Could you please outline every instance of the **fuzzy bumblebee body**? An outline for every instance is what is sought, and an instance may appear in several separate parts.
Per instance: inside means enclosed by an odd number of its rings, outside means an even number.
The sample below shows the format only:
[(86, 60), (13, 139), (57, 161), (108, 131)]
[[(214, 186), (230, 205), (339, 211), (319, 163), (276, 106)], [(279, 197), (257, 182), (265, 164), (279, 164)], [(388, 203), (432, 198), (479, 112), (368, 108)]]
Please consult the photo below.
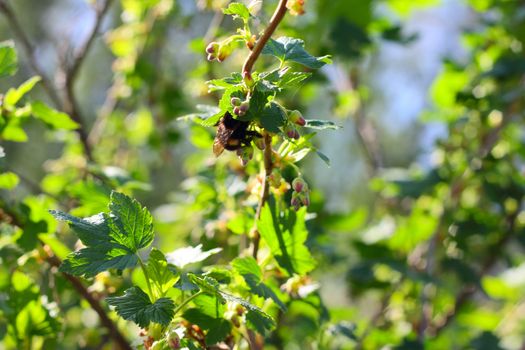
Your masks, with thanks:
[(219, 156), (225, 150), (232, 151), (236, 151), (247, 145), (252, 141), (253, 137), (260, 137), (260, 134), (254, 131), (248, 130), (250, 122), (241, 121), (233, 118), (231, 114), (227, 112), (217, 125), (217, 131), (213, 145), (213, 151), (215, 156)]

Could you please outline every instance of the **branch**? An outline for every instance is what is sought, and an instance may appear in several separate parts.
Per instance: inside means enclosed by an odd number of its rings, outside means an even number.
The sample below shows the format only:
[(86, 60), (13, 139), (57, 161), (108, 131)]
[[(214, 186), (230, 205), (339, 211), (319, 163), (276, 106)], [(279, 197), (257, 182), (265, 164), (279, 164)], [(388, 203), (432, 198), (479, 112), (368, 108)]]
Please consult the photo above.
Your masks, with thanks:
[(247, 58), (243, 66), (242, 71), (244, 77), (251, 78), (251, 73), (254, 65), (261, 53), (264, 47), (286, 14), (287, 8), (286, 9), (287, 0), (280, 0), (280, 1), (268, 25), (263, 34), (259, 39), (250, 54)]

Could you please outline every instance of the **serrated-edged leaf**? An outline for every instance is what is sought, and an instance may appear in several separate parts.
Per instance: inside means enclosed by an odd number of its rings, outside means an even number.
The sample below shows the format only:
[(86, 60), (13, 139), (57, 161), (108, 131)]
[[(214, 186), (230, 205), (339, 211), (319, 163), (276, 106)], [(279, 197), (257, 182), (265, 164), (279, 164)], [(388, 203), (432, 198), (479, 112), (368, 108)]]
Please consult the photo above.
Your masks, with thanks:
[(177, 249), (167, 254), (166, 253), (166, 258), (169, 263), (181, 269), (182, 269), (187, 265), (203, 261), (209, 257), (218, 253), (222, 251), (222, 248), (216, 248), (206, 251), (202, 251), (202, 244), (200, 244), (195, 247), (185, 247)]
[(274, 133), (280, 133), (280, 128), (284, 125), (286, 121), (286, 117), (285, 113), (279, 105), (273, 102), (264, 108), (259, 118), (262, 127), (268, 131)]
[(314, 260), (305, 244), (308, 234), (305, 224), (305, 219), (306, 209), (302, 208), (296, 213), (290, 210), (288, 210), (282, 214), (277, 210), (274, 201), (269, 201), (262, 209), (261, 216), (257, 223), (258, 229), (263, 239), (269, 247), (272, 254), (283, 269), (290, 275), (295, 273), (303, 275), (312, 270), (316, 265)]
[(292, 61), (303, 65), (309, 68), (316, 69), (320, 68), (326, 64), (331, 63), (330, 56), (315, 57), (309, 54), (304, 48), (304, 41), (296, 38), (286, 37), (281, 37), (276, 40), (270, 39), (261, 52), (267, 55), (273, 55), (283, 62), (288, 61)]
[(90, 277), (112, 268), (122, 270), (136, 265), (137, 261), (136, 253), (139, 249), (147, 247), (153, 240), (153, 228), (151, 214), (136, 201), (120, 193), (112, 192), (109, 206), (111, 211), (110, 215), (102, 213), (88, 218), (82, 219), (60, 212), (55, 211), (51, 212), (57, 219), (67, 221), (79, 237), (86, 247), (78, 251), (72, 253), (65, 259), (60, 267), (61, 271), (75, 275)]
[(166, 258), (162, 252), (155, 248), (153, 248), (150, 253), (146, 267), (148, 274), (157, 293), (157, 295), (161, 296), (165, 294), (167, 290), (173, 286), (177, 282), (178, 278), (169, 267)]
[(66, 259), (62, 262), (59, 271), (78, 276), (92, 277), (102, 272), (112, 269), (122, 270), (133, 267), (137, 264), (137, 255), (131, 254), (128, 250), (120, 248), (115, 248), (109, 243), (108, 243), (93, 246), (79, 250), (68, 255)]
[(0, 43), (0, 77), (2, 77), (15, 74), (17, 70), (18, 60), (16, 51), (14, 47), (14, 42), (10, 40), (6, 41)]
[(253, 257), (247, 257), (243, 258), (237, 258), (233, 260), (232, 265), (235, 271), (243, 277), (251, 292), (257, 295), (266, 299), (272, 299), (283, 311), (286, 310), (286, 306), (284, 304), (277, 296), (270, 287), (262, 282), (262, 272), (256, 261)]
[(306, 122), (305, 127), (313, 129), (323, 130), (328, 129), (336, 130), (342, 128), (333, 122), (326, 120), (318, 120), (308, 119), (310, 120), (306, 120)]
[(79, 218), (60, 211), (50, 210), (50, 212), (57, 220), (66, 221), (75, 232), (84, 245), (89, 246), (94, 246), (94, 245), (107, 243), (109, 234), (109, 227), (104, 214), (100, 213), (87, 218)]
[(236, 2), (234, 2), (229, 4), (227, 8), (223, 10), (223, 13), (227, 15), (231, 15), (235, 18), (239, 18), (246, 22), (249, 20), (250, 16), (250, 12), (248, 8), (244, 4)]
[(21, 98), (33, 89), (33, 87), (42, 79), (38, 76), (36, 76), (31, 78), (22, 84), (17, 88), (10, 88), (6, 93), (4, 100), (5, 105), (9, 107), (13, 107), (19, 102)]
[(272, 330), (275, 326), (275, 322), (273, 318), (269, 315), (256, 306), (243, 299), (221, 291), (221, 296), (226, 300), (230, 302), (237, 303), (245, 307), (247, 311), (246, 315), (246, 319), (248, 327), (262, 334), (264, 334), (268, 330)]
[(219, 295), (220, 297), (220, 294), (218, 294), (219, 290), (219, 283), (214, 279), (208, 276), (202, 277), (200, 277), (192, 273), (188, 273), (187, 276), (191, 283), (192, 283), (198, 286), (200, 290), (206, 293), (214, 295)]
[(62, 112), (56, 110), (39, 101), (36, 101), (31, 104), (31, 109), (33, 116), (41, 120), (52, 128), (55, 129), (73, 130), (79, 127), (78, 123), (74, 121), (66, 114)]
[(111, 235), (116, 242), (121, 244), (133, 252), (135, 252), (150, 245), (154, 238), (153, 223), (153, 219), (147, 208), (141, 206), (136, 200), (118, 192), (111, 192), (109, 208), (112, 214), (109, 218), (109, 226), (111, 231)]
[(174, 316), (175, 305), (172, 299), (168, 298), (159, 298), (153, 304), (150, 300), (147, 294), (138, 287), (134, 286), (126, 290), (122, 296), (105, 298), (108, 304), (114, 306), (117, 314), (126, 320), (129, 320), (134, 322), (141, 327), (144, 328), (148, 326), (150, 322), (157, 323), (166, 326), (170, 323)]

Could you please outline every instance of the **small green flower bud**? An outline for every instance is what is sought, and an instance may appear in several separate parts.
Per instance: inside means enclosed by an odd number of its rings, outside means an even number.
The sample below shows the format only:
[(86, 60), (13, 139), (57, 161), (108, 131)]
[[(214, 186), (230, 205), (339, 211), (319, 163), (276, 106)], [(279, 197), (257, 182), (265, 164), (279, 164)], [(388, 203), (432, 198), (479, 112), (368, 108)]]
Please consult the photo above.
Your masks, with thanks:
[(254, 154), (254, 150), (252, 146), (245, 146), (239, 149), (238, 149), (236, 153), (241, 161), (242, 166), (246, 166), (251, 159), (252, 159)]
[(239, 107), (242, 113), (245, 114), (248, 110), (250, 106), (250, 102), (248, 101), (243, 101), (240, 105)]
[(230, 101), (233, 106), (240, 106), (242, 102), (240, 98), (236, 97), (232, 97)]
[(288, 114), (290, 121), (300, 126), (304, 126), (306, 125), (306, 121), (299, 110), (293, 110)]

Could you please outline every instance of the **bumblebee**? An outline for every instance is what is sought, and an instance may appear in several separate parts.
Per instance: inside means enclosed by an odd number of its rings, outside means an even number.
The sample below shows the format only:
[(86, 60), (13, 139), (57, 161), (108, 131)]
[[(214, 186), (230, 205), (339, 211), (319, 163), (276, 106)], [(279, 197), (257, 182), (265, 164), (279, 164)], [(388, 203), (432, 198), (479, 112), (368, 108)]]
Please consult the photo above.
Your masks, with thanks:
[(241, 148), (250, 144), (254, 137), (262, 137), (257, 131), (248, 130), (250, 122), (242, 121), (233, 118), (233, 116), (228, 112), (225, 114), (216, 125), (217, 127), (217, 131), (213, 145), (213, 151), (216, 157), (222, 154), (225, 149), (229, 151), (236, 151), (241, 149)]

